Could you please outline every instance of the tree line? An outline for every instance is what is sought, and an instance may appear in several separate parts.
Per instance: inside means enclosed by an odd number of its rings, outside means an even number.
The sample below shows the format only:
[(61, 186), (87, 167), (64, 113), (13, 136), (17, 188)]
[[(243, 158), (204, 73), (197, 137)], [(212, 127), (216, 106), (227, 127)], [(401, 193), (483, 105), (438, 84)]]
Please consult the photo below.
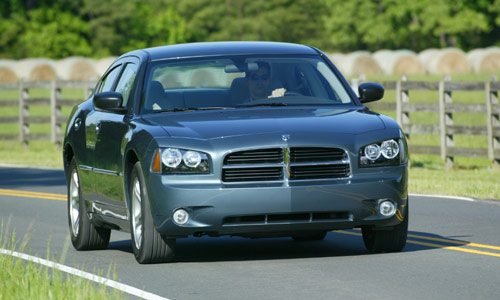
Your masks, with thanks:
[(133, 49), (178, 43), (229, 40), (252, 40), (279, 41), (308, 44), (330, 52), (347, 52), (359, 50), (375, 51), (381, 49), (408, 49), (418, 52), (427, 48), (459, 47), (465, 51), (496, 45), (500, 47), (500, 0), (276, 0), (51, 0), (1, 0), (0, 5), (0, 57), (16, 59), (31, 57), (63, 58), (69, 56), (85, 56), (97, 58), (118, 55)]

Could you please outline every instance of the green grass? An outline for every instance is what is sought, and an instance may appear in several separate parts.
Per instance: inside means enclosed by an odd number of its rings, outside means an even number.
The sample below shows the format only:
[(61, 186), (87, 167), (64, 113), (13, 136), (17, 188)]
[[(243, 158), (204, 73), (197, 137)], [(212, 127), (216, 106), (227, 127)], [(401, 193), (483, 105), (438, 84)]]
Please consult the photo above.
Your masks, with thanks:
[[(0, 300), (6, 299), (74, 299), (78, 300), (91, 299), (123, 299), (124, 294), (117, 290), (108, 288), (104, 285), (101, 285), (77, 276), (70, 275), (56, 269), (51, 268), (5, 254), (0, 254)], [(23, 253), (30, 237), (25, 238), (17, 251), (16, 249), (15, 232), (9, 233), (8, 229), (4, 230), (4, 223), (2, 222), (0, 237), (0, 248)], [(58, 261), (52, 258), (51, 261)]]

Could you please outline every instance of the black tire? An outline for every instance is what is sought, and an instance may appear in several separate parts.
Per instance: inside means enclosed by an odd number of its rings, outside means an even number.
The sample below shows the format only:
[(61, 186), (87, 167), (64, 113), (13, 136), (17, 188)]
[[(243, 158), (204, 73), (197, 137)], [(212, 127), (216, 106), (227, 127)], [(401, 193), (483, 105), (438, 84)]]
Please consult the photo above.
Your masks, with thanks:
[(70, 234), (72, 243), (75, 249), (80, 250), (101, 250), (107, 248), (109, 242), (111, 230), (110, 229), (97, 227), (92, 224), (89, 218), (86, 203), (82, 196), (78, 170), (77, 169), (75, 157), (73, 158), (70, 164), (67, 181), (68, 183), (68, 217)]
[(132, 246), (135, 257), (138, 263), (142, 264), (163, 263), (172, 261), (174, 256), (176, 240), (166, 238), (159, 234), (156, 229), (153, 221), (150, 204), (147, 192), (141, 165), (138, 161), (134, 166), (130, 178), (129, 190), (130, 208), (130, 219)]
[(296, 235), (292, 236), (293, 239), (298, 242), (315, 241), (319, 241), (324, 240), (327, 234), (327, 231), (316, 231), (314, 232), (309, 232)]
[(398, 252), (402, 251), (405, 246), (408, 232), (408, 222), (409, 216), (408, 201), (405, 210), (404, 220), (399, 224), (395, 226), (391, 229), (387, 230), (381, 229), (375, 231), (373, 227), (362, 227), (362, 234), (364, 242), (366, 249), (372, 253), (394, 252)]

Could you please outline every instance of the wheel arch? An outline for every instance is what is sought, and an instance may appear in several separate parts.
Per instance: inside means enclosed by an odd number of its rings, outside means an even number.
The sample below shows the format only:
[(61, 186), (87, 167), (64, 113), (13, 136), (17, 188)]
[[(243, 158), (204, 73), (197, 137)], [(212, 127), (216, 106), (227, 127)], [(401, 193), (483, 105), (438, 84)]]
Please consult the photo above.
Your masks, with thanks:
[(126, 153), (124, 163), (124, 172), (123, 176), (124, 180), (124, 185), (127, 204), (127, 207), (130, 207), (130, 197), (129, 193), (130, 189), (130, 178), (134, 165), (139, 161), (140, 161), (139, 157), (136, 152), (132, 149), (129, 149)]
[(74, 154), (73, 148), (70, 143), (66, 143), (63, 149), (63, 163), (65, 172), (67, 173), (68, 170), (72, 160), (75, 155)]

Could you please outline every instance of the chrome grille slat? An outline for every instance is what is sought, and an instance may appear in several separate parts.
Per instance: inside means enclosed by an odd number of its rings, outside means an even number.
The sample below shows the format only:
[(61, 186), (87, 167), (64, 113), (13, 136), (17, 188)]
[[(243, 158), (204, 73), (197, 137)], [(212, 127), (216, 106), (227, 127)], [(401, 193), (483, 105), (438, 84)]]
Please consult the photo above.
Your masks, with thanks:
[(309, 162), (330, 160), (333, 161), (342, 160), (346, 159), (346, 155), (344, 150), (336, 148), (325, 148), (298, 147), (294, 148), (291, 148), (290, 154), (291, 158), (291, 162), (299, 162), (304, 161)]
[(283, 167), (273, 167), (271, 168), (253, 168), (231, 169), (225, 169), (223, 173), (223, 181), (228, 182), (236, 182), (259, 181), (272, 181), (281, 180), (283, 176)]
[(279, 163), (283, 161), (283, 150), (280, 148), (273, 149), (265, 149), (245, 151), (240, 152), (232, 153), (227, 156), (224, 161), (224, 165), (250, 164), (276, 163)]
[(345, 150), (338, 148), (316, 147), (292, 147), (290, 148), (278, 148), (249, 150), (231, 153), (225, 157), (222, 173), (222, 182), (229, 182), (275, 181), (282, 181), (286, 182), (294, 180), (329, 179), (333, 179), (346, 178), (350, 176), (350, 165), (349, 158)]

